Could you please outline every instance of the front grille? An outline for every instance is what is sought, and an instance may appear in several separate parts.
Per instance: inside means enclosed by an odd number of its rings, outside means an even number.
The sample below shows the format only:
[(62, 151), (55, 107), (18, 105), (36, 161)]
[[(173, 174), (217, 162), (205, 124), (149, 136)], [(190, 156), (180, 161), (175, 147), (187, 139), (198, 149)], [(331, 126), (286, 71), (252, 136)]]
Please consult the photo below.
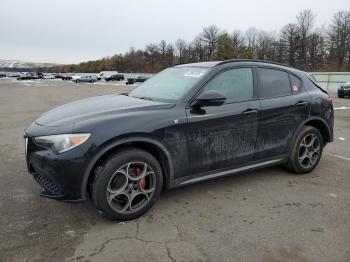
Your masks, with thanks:
[(34, 175), (35, 180), (43, 187), (45, 191), (47, 191), (52, 194), (58, 196), (64, 195), (63, 194), (59, 186), (46, 177), (40, 174), (36, 173)]

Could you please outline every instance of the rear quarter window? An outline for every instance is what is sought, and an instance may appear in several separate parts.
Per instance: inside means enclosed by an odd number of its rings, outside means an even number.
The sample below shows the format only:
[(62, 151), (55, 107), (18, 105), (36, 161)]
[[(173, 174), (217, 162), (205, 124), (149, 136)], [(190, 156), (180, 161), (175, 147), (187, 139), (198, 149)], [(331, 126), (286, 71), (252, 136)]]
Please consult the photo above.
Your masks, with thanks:
[(301, 80), (297, 77), (291, 74), (290, 75), (290, 80), (292, 88), (292, 93), (298, 93), (300, 91), (301, 87)]
[(289, 74), (286, 72), (279, 70), (275, 69), (263, 68), (259, 68), (259, 97), (261, 98), (265, 98), (282, 96), (291, 95), (291, 87), (290, 83)]

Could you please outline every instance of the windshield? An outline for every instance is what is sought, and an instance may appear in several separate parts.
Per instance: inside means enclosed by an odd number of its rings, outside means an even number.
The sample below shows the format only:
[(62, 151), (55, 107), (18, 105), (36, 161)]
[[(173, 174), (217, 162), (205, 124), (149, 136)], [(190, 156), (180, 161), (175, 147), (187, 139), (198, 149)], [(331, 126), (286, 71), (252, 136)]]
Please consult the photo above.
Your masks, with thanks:
[(134, 90), (129, 94), (129, 96), (147, 99), (158, 100), (162, 101), (175, 102), (181, 99), (205, 74), (208, 70), (208, 68), (194, 67), (173, 67), (164, 70), (147, 80), (140, 85)]

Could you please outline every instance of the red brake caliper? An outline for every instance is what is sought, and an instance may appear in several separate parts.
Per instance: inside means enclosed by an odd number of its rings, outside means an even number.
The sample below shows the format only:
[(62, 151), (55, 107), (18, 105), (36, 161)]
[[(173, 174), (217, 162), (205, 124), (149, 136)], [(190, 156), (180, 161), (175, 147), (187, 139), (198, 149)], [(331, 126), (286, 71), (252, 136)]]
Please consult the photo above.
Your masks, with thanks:
[[(146, 179), (144, 176), (140, 181), (140, 187), (143, 189), (147, 188), (146, 187)], [(138, 167), (137, 166), (135, 170), (136, 176), (140, 176), (142, 173), (142, 169)]]

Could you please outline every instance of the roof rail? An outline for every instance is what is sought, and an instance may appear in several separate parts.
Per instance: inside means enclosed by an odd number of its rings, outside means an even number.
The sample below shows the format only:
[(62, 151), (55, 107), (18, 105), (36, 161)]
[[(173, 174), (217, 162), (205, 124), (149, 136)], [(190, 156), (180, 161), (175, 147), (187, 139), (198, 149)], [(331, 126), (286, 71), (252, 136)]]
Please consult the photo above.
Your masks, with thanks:
[(224, 61), (218, 63), (216, 66), (228, 63), (235, 62), (251, 62), (266, 63), (273, 64), (281, 66), (283, 66), (287, 67), (292, 68), (291, 66), (275, 62), (267, 61), (268, 60), (251, 59), (232, 59)]

